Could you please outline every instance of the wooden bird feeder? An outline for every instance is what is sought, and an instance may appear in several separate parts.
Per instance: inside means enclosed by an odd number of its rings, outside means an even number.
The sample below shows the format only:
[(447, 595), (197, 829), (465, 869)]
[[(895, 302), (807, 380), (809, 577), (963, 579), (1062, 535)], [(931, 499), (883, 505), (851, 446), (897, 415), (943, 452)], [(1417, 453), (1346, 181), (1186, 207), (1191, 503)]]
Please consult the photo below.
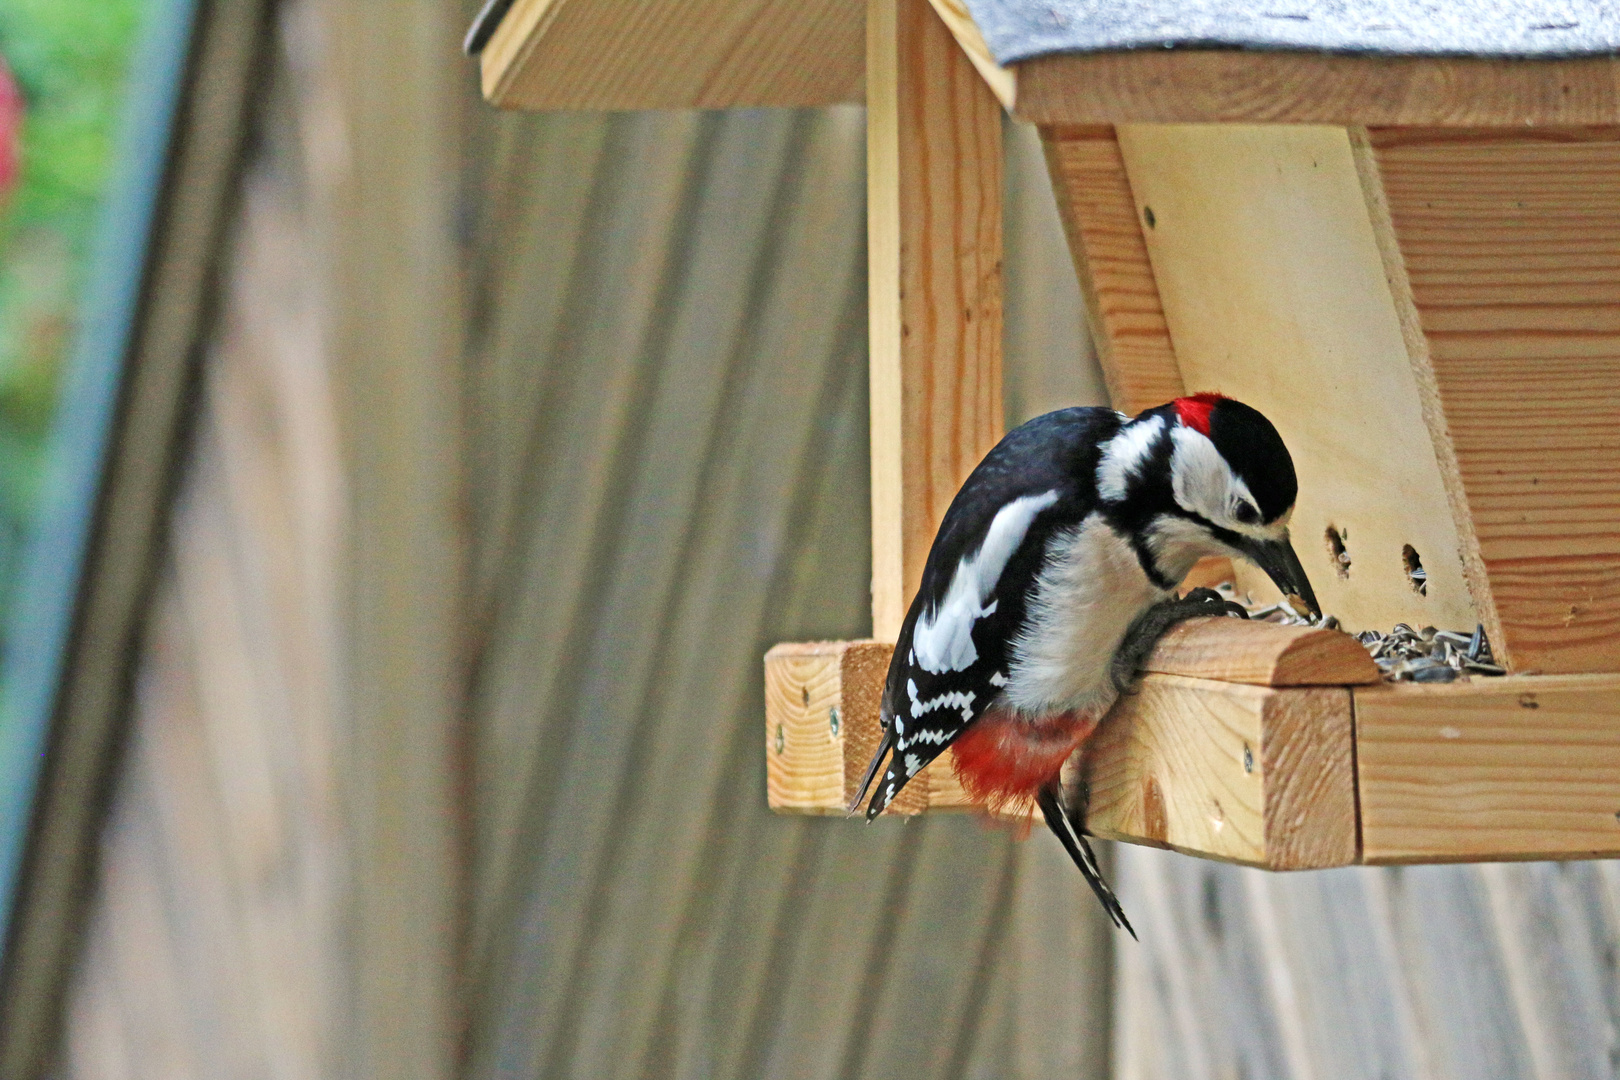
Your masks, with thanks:
[[(777, 646), (765, 657), (770, 805), (781, 812), (840, 813), (877, 739), (877, 700), (888, 657), (938, 522), (962, 479), (1001, 435), (1001, 112), (1038, 124), (1113, 404), (1131, 413), (1191, 390), (1219, 390), (1256, 406), (1279, 426), (1301, 476), (1293, 536), (1324, 607), (1353, 629), (1483, 624), (1507, 677), (1387, 686), (1355, 640), (1335, 632), (1208, 619), (1172, 630), (1076, 767), (1089, 788), (1087, 827), (1102, 836), (1276, 869), (1383, 863), (1620, 856), (1620, 60), (1620, 18), (1577, 2), (1577, 18), (1497, 26), (1458, 22), (1479, 40), (1453, 41), (1412, 21), (1274, 20), (1290, 38), (1234, 7), (1231, 41), (1202, 27), (1188, 43), (1135, 33), (1124, 15), (1098, 30), (1067, 0), (515, 0), (481, 52), (485, 95), (504, 107), (602, 109), (867, 103), (874, 640)], [(913, 782), (890, 813), (967, 807), (946, 755)], [(1238, 585), (1263, 597), (1271, 586), (1238, 566)], [(1344, 20), (1386, 4), (1355, 0)]]

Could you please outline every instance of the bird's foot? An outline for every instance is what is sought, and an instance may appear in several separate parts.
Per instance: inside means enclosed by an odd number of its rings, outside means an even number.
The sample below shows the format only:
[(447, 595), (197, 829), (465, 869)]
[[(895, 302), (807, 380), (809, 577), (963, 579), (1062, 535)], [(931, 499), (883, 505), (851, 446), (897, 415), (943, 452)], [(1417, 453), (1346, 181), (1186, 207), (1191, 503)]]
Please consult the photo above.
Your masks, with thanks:
[(1124, 693), (1143, 666), (1164, 633), (1179, 622), (1198, 617), (1219, 616), (1233, 616), (1248, 619), (1247, 610), (1241, 605), (1225, 599), (1212, 588), (1194, 588), (1181, 598), (1164, 601), (1147, 609), (1132, 622), (1114, 656), (1111, 667), (1111, 677), (1118, 692)]

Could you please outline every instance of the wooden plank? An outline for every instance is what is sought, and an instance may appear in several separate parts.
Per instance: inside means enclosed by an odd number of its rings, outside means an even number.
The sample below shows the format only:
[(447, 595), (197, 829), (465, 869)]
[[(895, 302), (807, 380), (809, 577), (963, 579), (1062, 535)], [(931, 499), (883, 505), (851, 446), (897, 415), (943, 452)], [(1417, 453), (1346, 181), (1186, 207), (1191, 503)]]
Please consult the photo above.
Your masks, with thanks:
[(484, 97), (498, 106), (527, 109), (636, 109), (829, 105), (863, 100), (862, 0), (799, 0), (793, 3), (746, 0), (516, 0), (480, 56)]
[(935, 10), (1003, 107), (1010, 111), (1015, 108), (1017, 88), (1016, 72), (998, 63), (974, 20), (964, 0), (929, 0)]
[(963, 480), (1002, 435), (1001, 205), (1002, 191), (1001, 111), (993, 95), (926, 0), (870, 0), (867, 19), (868, 251), (871, 393), (873, 576), (873, 636), (887, 641), (896, 638), (940, 520)]
[(1144, 51), (1055, 55), (1016, 64), (1019, 80), (1018, 117), (1039, 123), (1248, 122), (1338, 124), (1540, 126), (1620, 123), (1620, 62), (1610, 58), (1563, 60), (1492, 60), (1472, 58), (1396, 58), (1260, 51), (1198, 50)]
[[(1464, 542), (1449, 511), (1445, 484), (1423, 416), (1420, 395), (1348, 136), (1343, 128), (1287, 125), (1131, 125), (1117, 131), (1139, 212), (1155, 224), (1143, 232), (1181, 369), (1190, 390), (1219, 390), (1255, 406), (1275, 422), (1293, 457), (1301, 488), (1291, 527), (1297, 549), (1323, 607), (1353, 629), (1386, 629), (1398, 622), (1470, 628), (1487, 614), (1464, 578)], [(1413, 590), (1403, 558), (1410, 544), (1428, 573), (1425, 594)], [(1258, 596), (1276, 595), (1260, 571), (1241, 564), (1238, 583)], [(1326, 541), (1329, 528), (1342, 538), (1352, 562), (1343, 577)]]
[(1087, 794), (1086, 824), (1095, 835), (1278, 870), (1350, 865), (1358, 859), (1350, 691), (1340, 687), (1277, 689), (1150, 674), (1108, 714), (1088, 745), (1078, 771)]
[(1614, 675), (1517, 676), (1432, 686), (1408, 684), (1355, 689), (1354, 699), (1364, 858), (1369, 863), (1611, 857), (1620, 853), (1620, 678)]
[(1513, 667), (1551, 672), (1620, 672), (1620, 433), (1612, 419), (1620, 413), (1620, 180), (1620, 130), (1589, 129), (1528, 131), (1409, 130), (1369, 131), (1374, 214), (1383, 212), (1399, 255), (1392, 276), (1417, 331), (1406, 336), (1429, 406), (1425, 411), (1447, 473), (1454, 516), (1474, 532), (1473, 571), (1492, 601), (1492, 643)]
[[(1183, 395), (1184, 386), (1142, 233), (1141, 219), (1112, 125), (1044, 125), (1040, 130), (1054, 192), (1080, 285), (1092, 338), (1113, 406), (1131, 416)], [(1182, 584), (1183, 590), (1234, 580), (1234, 567), (1228, 558), (1202, 559)]]
[(1042, 127), (1041, 135), (1057, 202), (1080, 282), (1092, 336), (1114, 407), (1132, 415), (1182, 395), (1184, 386), (1142, 232), (1140, 213), (1112, 125)]
[(1166, 674), (1195, 674), (1201, 678), (1263, 686), (1340, 685), (1372, 684), (1381, 680), (1378, 668), (1365, 648), (1350, 635), (1334, 630), (1284, 625), (1255, 620), (1243, 621), (1224, 618), (1197, 618), (1174, 626), (1161, 638), (1147, 662), (1147, 671)]
[[(879, 704), (893, 646), (875, 641), (778, 644), (765, 657), (767, 795), (771, 809), (786, 813), (844, 814), (880, 739)], [(1340, 632), (1227, 619), (1200, 619), (1172, 628), (1151, 656), (1148, 668), (1184, 676), (1285, 687), (1376, 682), (1377, 670), (1360, 643)], [(888, 812), (910, 814), (931, 810), (979, 808), (958, 783), (949, 750), (904, 790)], [(1031, 816), (1032, 806), (1017, 805), (1003, 809), (1003, 816), (1020, 820)]]

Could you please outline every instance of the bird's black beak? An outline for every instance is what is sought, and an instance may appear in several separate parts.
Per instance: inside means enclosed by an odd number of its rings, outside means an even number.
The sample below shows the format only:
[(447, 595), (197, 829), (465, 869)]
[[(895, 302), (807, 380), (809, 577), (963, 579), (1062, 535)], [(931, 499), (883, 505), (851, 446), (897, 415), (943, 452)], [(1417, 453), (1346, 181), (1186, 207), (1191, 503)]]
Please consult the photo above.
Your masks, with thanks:
[(1321, 610), (1305, 572), (1286, 534), (1279, 540), (1260, 540), (1244, 537), (1238, 546), (1243, 554), (1263, 570), (1297, 608), (1301, 601), (1312, 616), (1320, 618)]

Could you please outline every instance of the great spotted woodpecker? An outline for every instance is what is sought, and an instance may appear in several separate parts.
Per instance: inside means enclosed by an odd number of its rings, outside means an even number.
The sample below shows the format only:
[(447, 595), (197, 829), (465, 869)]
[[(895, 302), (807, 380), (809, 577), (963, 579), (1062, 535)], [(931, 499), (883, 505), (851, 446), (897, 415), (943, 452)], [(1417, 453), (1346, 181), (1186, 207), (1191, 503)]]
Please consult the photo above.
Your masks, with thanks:
[(1202, 556), (1249, 558), (1298, 603), (1320, 614), (1311, 586), (1290, 543), (1287, 526), (1298, 489), (1291, 457), (1273, 425), (1255, 409), (1219, 395), (1199, 393), (1130, 417), (1102, 408), (1067, 408), (1038, 417), (1011, 431), (971, 473), (944, 516), (894, 651), (881, 704), (883, 737), (850, 810), (855, 811), (887, 756), (888, 763), (867, 805), (868, 820), (880, 813), (914, 775), (953, 744), (957, 774), (968, 793), (991, 805), (1030, 795), (1116, 924), (1131, 928), (1100, 872), (1079, 820), (1062, 797), (1059, 775), (1170, 624), (1195, 615), (1244, 612), (1207, 589), (1177, 600), (1174, 590)]

